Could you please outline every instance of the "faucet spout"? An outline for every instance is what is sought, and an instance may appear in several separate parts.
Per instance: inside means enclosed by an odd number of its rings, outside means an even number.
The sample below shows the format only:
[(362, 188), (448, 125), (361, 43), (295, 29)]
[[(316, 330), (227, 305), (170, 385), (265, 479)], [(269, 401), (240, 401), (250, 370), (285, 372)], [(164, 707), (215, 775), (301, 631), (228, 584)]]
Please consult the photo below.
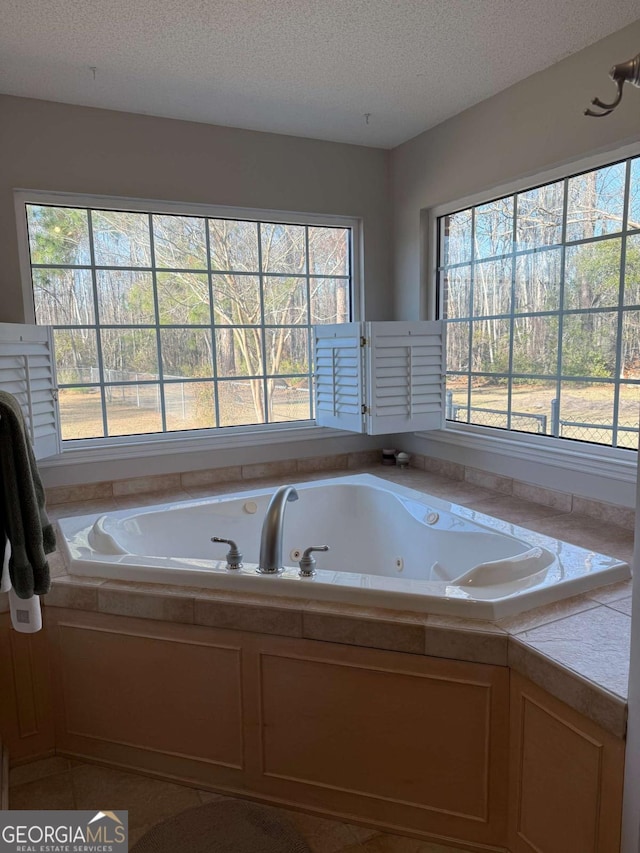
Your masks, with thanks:
[(282, 486), (273, 495), (266, 512), (262, 528), (258, 573), (278, 573), (283, 571), (282, 546), (284, 519), (285, 510), (287, 502), (298, 500), (298, 493), (294, 486)]

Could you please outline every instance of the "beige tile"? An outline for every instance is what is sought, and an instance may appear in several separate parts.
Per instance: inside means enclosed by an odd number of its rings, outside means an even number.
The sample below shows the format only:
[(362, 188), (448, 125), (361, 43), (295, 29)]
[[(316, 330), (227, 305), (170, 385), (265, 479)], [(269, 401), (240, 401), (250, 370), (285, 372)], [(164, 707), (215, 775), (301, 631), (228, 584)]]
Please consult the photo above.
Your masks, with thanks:
[(586, 593), (587, 597), (602, 604), (608, 604), (629, 597), (632, 593), (633, 580), (629, 579), (621, 582), (600, 587)]
[(628, 563), (632, 559), (633, 547), (633, 532), (613, 525), (600, 525), (587, 516), (570, 513), (548, 518), (540, 518), (536, 523), (536, 529), (545, 534), (596, 552), (615, 557)]
[(413, 468), (408, 468), (402, 469), (395, 466), (380, 466), (374, 475), (382, 479), (395, 483), (423, 492), (427, 492), (432, 478), (450, 483), (451, 481), (438, 475), (431, 475), (426, 473), (419, 469)]
[(113, 481), (113, 496), (118, 497), (153, 492), (174, 490), (178, 491), (181, 487), (180, 474), (172, 474), (154, 475)]
[(192, 624), (194, 619), (194, 600), (184, 595), (163, 595), (144, 592), (138, 592), (117, 586), (113, 586), (108, 582), (98, 588), (98, 610), (103, 613), (181, 623)]
[(558, 510), (541, 504), (537, 504), (507, 495), (495, 495), (489, 499), (472, 500), (464, 505), (477, 511), (496, 518), (502, 519), (514, 524), (526, 527), (534, 527), (538, 519), (557, 516)]
[(409, 466), (413, 468), (421, 470), (425, 470), (425, 457), (423, 454), (413, 453), (410, 456)]
[(115, 498), (109, 497), (94, 500), (78, 501), (55, 505), (47, 509), (50, 519), (58, 519), (68, 517), (110, 512), (118, 508)]
[(213, 485), (242, 480), (242, 469), (240, 465), (209, 469), (202, 469), (181, 473), (181, 486), (188, 491), (191, 487), (198, 487), (206, 485)]
[(160, 504), (177, 503), (193, 499), (190, 493), (180, 488), (178, 489), (159, 490), (143, 494), (135, 494), (116, 497), (116, 505), (118, 510), (140, 507), (154, 506)]
[(632, 597), (628, 596), (630, 597), (614, 600), (608, 603), (607, 606), (613, 609), (625, 614), (630, 617), (632, 616)]
[(626, 699), (621, 698), (594, 684), (571, 670), (564, 669), (541, 653), (512, 637), (509, 642), (509, 666), (554, 696), (590, 719), (617, 737), (624, 737), (626, 732), (627, 706)]
[(107, 498), (113, 496), (112, 484), (109, 480), (108, 482), (103, 482), (51, 487), (46, 489), (46, 497), (47, 507), (62, 503), (81, 502)]
[(633, 509), (612, 504), (582, 497), (576, 495), (573, 498), (573, 512), (582, 514), (591, 517), (609, 524), (613, 524), (633, 531), (635, 524), (635, 510)]
[(426, 614), (426, 622), (429, 627), (436, 627), (464, 631), (475, 631), (485, 633), (489, 633), (501, 636), (505, 636), (505, 631), (494, 622), (477, 619), (441, 614)]
[(343, 602), (326, 601), (314, 599), (298, 599), (306, 612), (339, 617), (349, 617), (357, 620), (361, 619), (374, 621), (391, 622), (398, 624), (424, 625), (425, 621), (429, 618), (426, 614), (417, 612)]
[(424, 470), (430, 472), (442, 475), (453, 480), (457, 480), (461, 481), (465, 479), (465, 466), (459, 463), (443, 459), (439, 459), (434, 457), (424, 456)]
[(97, 587), (103, 583), (103, 579), (78, 578), (78, 576), (66, 575), (53, 579), (49, 593), (43, 599), (45, 606), (59, 607), (82, 610), (95, 611), (98, 607)]
[(372, 450), (367, 450), (351, 452), (348, 454), (347, 467), (350, 469), (355, 469), (375, 465), (381, 461), (381, 449), (370, 449)]
[(97, 808), (96, 803), (114, 810), (125, 809), (129, 811), (129, 828), (135, 830), (150, 826), (190, 807), (202, 804), (197, 791), (187, 787), (109, 768), (87, 765), (74, 768), (71, 772), (71, 776), (78, 809), (88, 809)]
[[(198, 486), (194, 485), (189, 487), (187, 491), (190, 497), (199, 499), (211, 497), (216, 497), (224, 495), (232, 495), (238, 492), (243, 492), (248, 491), (252, 485), (243, 480), (230, 482), (205, 484)], [(264, 488), (269, 485), (269, 481), (255, 481), (257, 488)]]
[(585, 595), (579, 595), (546, 605), (497, 621), (496, 624), (510, 634), (517, 634), (566, 617), (582, 611), (589, 610), (599, 606), (597, 602)]
[(425, 638), (424, 653), (429, 656), (467, 661), (472, 662), (506, 666), (508, 657), (508, 637), (506, 633), (496, 631), (493, 625), (489, 630), (476, 629), (468, 630), (431, 625), (431, 617), (425, 627)]
[(257, 608), (274, 608), (278, 610), (284, 610), (299, 611), (309, 603), (309, 599), (252, 593), (247, 593), (236, 590), (229, 591), (216, 589), (176, 587), (185, 591), (185, 594), (195, 596), (196, 600), (215, 603)]
[(282, 476), (290, 474), (295, 474), (297, 470), (297, 464), (295, 459), (277, 461), (262, 463), (255, 463), (242, 466), (242, 477), (244, 480), (259, 479)]
[(251, 631), (259, 633), (298, 637), (302, 637), (302, 617), (299, 611), (279, 607), (261, 606), (248, 606), (213, 600), (197, 599), (195, 603), (195, 615), (194, 620), (196, 624), (229, 629)]
[(326, 456), (319, 456), (297, 459), (297, 470), (301, 473), (312, 473), (320, 471), (343, 469), (347, 469), (348, 457), (347, 453), (338, 455)]
[(458, 504), (467, 505), (478, 501), (491, 499), (496, 497), (495, 492), (468, 482), (455, 480), (435, 475), (426, 475), (428, 479), (421, 481), (416, 480), (410, 487), (415, 488), (429, 495)]
[(513, 481), (512, 478), (501, 476), (496, 474), (471, 467), (465, 467), (465, 473), (464, 478), (466, 482), (488, 489), (505, 494), (512, 494)]
[[(50, 573), (50, 577), (52, 578), (60, 577), (68, 574), (67, 567), (62, 554), (59, 550), (47, 555), (47, 561), (49, 565)], [(58, 532), (58, 538), (60, 535)]]
[(424, 627), (420, 624), (400, 624), (392, 621), (374, 620), (324, 614), (306, 610), (303, 614), (303, 634), (304, 638), (375, 648), (421, 654), (424, 647)]
[(10, 772), (9, 783), (11, 787), (24, 784), (61, 773), (66, 772), (71, 768), (68, 760), (59, 756), (53, 756), (53, 757), (42, 759), (13, 767)]
[(60, 773), (10, 788), (9, 808), (19, 810), (72, 810), (76, 808), (70, 773)]
[(541, 487), (537, 485), (527, 483), (517, 480), (513, 480), (513, 487), (512, 491), (513, 495), (536, 504), (544, 505), (558, 510), (562, 512), (570, 512), (572, 508), (572, 494)]
[(518, 634), (517, 639), (610, 692), (625, 699), (628, 692), (629, 660), (631, 621), (627, 615), (602, 605), (594, 609), (573, 615)]

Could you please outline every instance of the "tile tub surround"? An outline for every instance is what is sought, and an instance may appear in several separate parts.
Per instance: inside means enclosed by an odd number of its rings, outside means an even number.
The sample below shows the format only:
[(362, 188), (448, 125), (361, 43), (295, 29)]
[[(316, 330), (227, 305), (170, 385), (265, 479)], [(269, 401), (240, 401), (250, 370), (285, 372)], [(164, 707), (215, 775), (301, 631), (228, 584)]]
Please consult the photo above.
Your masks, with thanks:
[[(127, 809), (129, 814), (129, 840), (131, 846), (156, 823), (194, 806), (221, 798), (230, 799), (211, 791), (202, 790), (121, 770), (83, 763), (57, 756), (14, 767), (10, 773), (9, 807), (15, 809), (74, 809), (93, 808), (96, 802), (108, 802), (116, 809)], [(440, 845), (404, 836), (381, 833), (373, 829), (283, 808), (272, 806), (274, 812), (296, 826), (313, 853), (432, 853), (465, 853), (461, 848)]]
[(545, 506), (563, 512), (571, 512), (593, 518), (606, 523), (633, 530), (635, 522), (635, 510), (630, 508), (547, 488), (461, 464), (419, 454), (414, 454), (411, 458), (410, 466), (466, 483), (470, 483), (496, 492), (503, 495), (512, 495), (523, 500)]
[(247, 482), (266, 479), (270, 481), (279, 477), (300, 479), (299, 474), (309, 478), (315, 474), (324, 474), (331, 471), (351, 471), (379, 462), (382, 450), (367, 450), (328, 456), (321, 456), (239, 465), (177, 473), (84, 484), (52, 487), (46, 489), (48, 506), (89, 501), (116, 499), (152, 494), (156, 496), (155, 502), (159, 502), (159, 497), (163, 494), (223, 487), (223, 491), (232, 483), (241, 483), (246, 487)]
[[(44, 599), (45, 605), (151, 619), (311, 639), (483, 663), (510, 666), (619, 737), (625, 734), (629, 649), (631, 580), (606, 587), (493, 623), (336, 603), (245, 594), (241, 595), (192, 588), (68, 576), (58, 556), (54, 554), (52, 590)], [(463, 498), (466, 508), (488, 514), (631, 561), (634, 534), (624, 528), (608, 525), (605, 531), (594, 527), (592, 518), (496, 493), (482, 486), (417, 469), (402, 470), (377, 466), (365, 470), (415, 489), (457, 502)], [(129, 496), (107, 500), (103, 497), (51, 507), (53, 517), (112, 510), (132, 503)], [(220, 490), (228, 492), (246, 489), (246, 480), (213, 487), (198, 486), (163, 495), (162, 500), (197, 497)], [(589, 655), (583, 653), (585, 634), (589, 637)], [(282, 475), (260, 484), (281, 484)]]
[[(272, 481), (276, 478), (297, 479), (302, 475), (307, 479), (334, 471), (354, 472), (366, 466), (376, 465), (376, 470), (396, 471), (380, 464), (382, 450), (369, 450), (350, 453), (233, 466), (86, 484), (47, 488), (47, 503), (49, 507), (60, 504), (117, 499), (122, 503), (128, 496), (132, 501), (131, 506), (140, 505), (141, 496), (153, 503), (160, 502), (163, 495), (177, 496), (181, 493), (197, 496), (226, 491), (227, 487), (262, 480)], [(459, 483), (449, 499), (466, 504), (465, 493), (474, 494), (475, 486), (505, 497), (511, 496), (553, 511), (570, 512), (591, 517), (606, 523), (633, 530), (635, 522), (635, 511), (629, 508), (542, 487), (449, 461), (413, 454), (410, 458), (409, 466)]]

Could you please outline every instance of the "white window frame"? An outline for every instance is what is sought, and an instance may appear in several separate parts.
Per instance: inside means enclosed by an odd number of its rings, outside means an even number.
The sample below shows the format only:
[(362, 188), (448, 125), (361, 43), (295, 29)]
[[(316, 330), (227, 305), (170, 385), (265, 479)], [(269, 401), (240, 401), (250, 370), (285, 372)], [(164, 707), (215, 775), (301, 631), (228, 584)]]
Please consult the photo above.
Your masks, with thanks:
[[(14, 198), (25, 323), (36, 324), (26, 209), (27, 204), (64, 206), (97, 209), (115, 209), (127, 211), (267, 222), (349, 228), (351, 235), (351, 298), (352, 319), (362, 319), (364, 308), (364, 294), (362, 268), (362, 220), (356, 217), (258, 209), (161, 200), (24, 189), (14, 189)], [(334, 437), (334, 430), (318, 426), (314, 420), (254, 425), (234, 426), (231, 434), (224, 428), (217, 427), (181, 431), (177, 433), (155, 433), (126, 436), (65, 440), (61, 457), (50, 461), (48, 465), (104, 459), (162, 455), (169, 451), (183, 453), (209, 449), (222, 449), (244, 446), (277, 444), (294, 441)]]
[[(443, 446), (466, 448), (474, 451), (496, 453), (509, 458), (524, 460), (574, 472), (579, 464), (581, 472), (611, 479), (628, 485), (635, 483), (638, 461), (637, 450), (610, 447), (603, 445), (499, 429), (477, 425), (446, 421), (442, 430), (417, 434)], [(438, 219), (446, 215), (502, 197), (525, 191), (533, 187), (561, 180), (571, 175), (605, 166), (611, 163), (640, 155), (640, 142), (615, 148), (577, 160), (568, 161), (550, 170), (529, 174), (509, 183), (489, 188), (477, 193), (423, 210), (422, 249), (426, 257), (425, 278), (422, 283), (421, 298), (422, 311), (425, 319), (437, 319)], [(567, 481), (564, 491), (571, 490)]]

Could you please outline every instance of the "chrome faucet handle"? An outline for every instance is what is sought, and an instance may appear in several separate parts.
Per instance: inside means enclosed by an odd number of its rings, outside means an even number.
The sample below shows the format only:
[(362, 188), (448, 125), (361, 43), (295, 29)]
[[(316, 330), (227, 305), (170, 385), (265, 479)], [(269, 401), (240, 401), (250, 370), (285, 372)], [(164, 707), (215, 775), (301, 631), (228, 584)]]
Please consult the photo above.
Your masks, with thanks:
[(229, 550), (226, 555), (226, 559), (227, 563), (226, 568), (229, 570), (236, 570), (243, 567), (242, 561), (243, 557), (242, 553), (238, 550), (237, 544), (232, 540), (214, 536), (210, 539), (214, 543), (224, 543), (230, 546)]
[(299, 562), (299, 577), (310, 577), (316, 574), (316, 562), (315, 558), (311, 556), (312, 552), (318, 551), (321, 552), (325, 552), (330, 550), (329, 546), (325, 545), (321, 546), (311, 546), (306, 549), (305, 550), (301, 559)]

